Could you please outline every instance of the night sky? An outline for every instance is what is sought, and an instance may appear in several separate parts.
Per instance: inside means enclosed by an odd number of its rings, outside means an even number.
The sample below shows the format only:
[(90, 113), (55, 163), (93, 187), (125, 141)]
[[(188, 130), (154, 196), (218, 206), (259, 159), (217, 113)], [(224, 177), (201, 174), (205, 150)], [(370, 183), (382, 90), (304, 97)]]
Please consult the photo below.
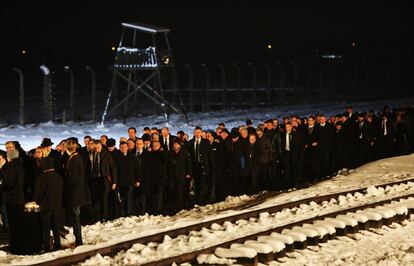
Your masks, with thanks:
[[(69, 64), (112, 64), (114, 54), (110, 47), (117, 45), (121, 32), (120, 22), (140, 22), (168, 27), (172, 30), (170, 38), (174, 55), (179, 62), (239, 61), (260, 60), (269, 56), (308, 56), (317, 53), (336, 53), (345, 54), (357, 52), (361, 54), (400, 57), (412, 57), (414, 44), (412, 39), (414, 19), (411, 1), (234, 1), (170, 1), (166, 3), (146, 1), (83, 1), (9, 1), (0, 8), (1, 65), (18, 65), (25, 60), (41, 63), (62, 65)], [(271, 51), (267, 47), (268, 43), (272, 45)]]

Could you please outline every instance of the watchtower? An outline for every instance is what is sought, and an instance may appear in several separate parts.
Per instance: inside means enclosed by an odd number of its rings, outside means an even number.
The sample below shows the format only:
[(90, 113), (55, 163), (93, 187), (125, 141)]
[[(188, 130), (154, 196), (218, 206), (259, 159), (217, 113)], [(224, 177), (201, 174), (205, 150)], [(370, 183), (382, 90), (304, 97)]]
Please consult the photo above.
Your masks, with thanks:
[[(103, 121), (106, 115), (117, 114), (125, 118), (138, 111), (140, 96), (144, 96), (148, 99), (147, 103), (155, 104), (156, 109), (163, 111), (167, 120), (169, 112), (175, 112), (183, 116), (187, 120), (186, 113), (177, 104), (178, 102), (182, 106), (177, 88), (177, 77), (174, 63), (168, 36), (170, 29), (141, 23), (122, 23), (122, 35), (117, 49), (113, 67), (112, 66), (113, 74), (110, 94), (108, 98), (106, 111), (103, 116)], [(113, 94), (113, 106), (108, 108), (111, 98)], [(118, 80), (122, 81), (118, 84)]]

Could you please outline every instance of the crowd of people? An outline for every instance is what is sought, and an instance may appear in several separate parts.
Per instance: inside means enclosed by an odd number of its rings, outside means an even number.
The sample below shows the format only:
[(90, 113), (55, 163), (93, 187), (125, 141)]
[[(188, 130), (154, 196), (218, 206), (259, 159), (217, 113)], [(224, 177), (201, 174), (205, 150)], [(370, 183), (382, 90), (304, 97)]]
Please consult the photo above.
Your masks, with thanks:
[(201, 205), (221, 201), (230, 195), (254, 194), (264, 190), (285, 190), (307, 186), (346, 170), (374, 160), (391, 156), (407, 154), (413, 151), (413, 112), (411, 107), (396, 109), (392, 111), (387, 107), (377, 114), (372, 111), (355, 113), (349, 105), (344, 113), (330, 117), (320, 114), (303, 117), (295, 116), (285, 117), (281, 120), (270, 119), (254, 127), (252, 121), (248, 119), (244, 125), (228, 130), (223, 122), (215, 130), (204, 130), (200, 127), (195, 127), (192, 138), (182, 130), (172, 135), (168, 128), (145, 127), (140, 135), (133, 126), (128, 129), (128, 137), (122, 137), (118, 141), (105, 135), (95, 138), (85, 135), (82, 146), (75, 137), (63, 140), (52, 148), (54, 144), (49, 138), (44, 138), (40, 146), (26, 153), (16, 140), (5, 142), (6, 151), (0, 151), (0, 185), (2, 226), (10, 231), (11, 239), (14, 231), (13, 225), (23, 210), (24, 202), (35, 201), (40, 207), (43, 235), (43, 247), (45, 251), (51, 250), (49, 238), (51, 229), (54, 237), (54, 249), (60, 249), (60, 233), (64, 230), (62, 225), (72, 225), (77, 245), (82, 245), (82, 225), (105, 221), (122, 216), (145, 214), (171, 214), (197, 204)]

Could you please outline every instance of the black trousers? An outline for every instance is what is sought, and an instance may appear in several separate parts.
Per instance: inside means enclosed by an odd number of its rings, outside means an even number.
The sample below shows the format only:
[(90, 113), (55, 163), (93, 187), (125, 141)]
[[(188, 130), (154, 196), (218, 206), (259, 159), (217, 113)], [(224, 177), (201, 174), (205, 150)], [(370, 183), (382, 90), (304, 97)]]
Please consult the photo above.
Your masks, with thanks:
[(95, 222), (102, 219), (102, 218), (107, 219), (109, 218), (109, 208), (108, 204), (109, 192), (107, 187), (106, 189), (104, 182), (105, 182), (103, 177), (91, 177), (89, 181), (89, 183), (91, 194), (91, 198), (93, 218), (94, 222)]
[(296, 162), (292, 158), (292, 152), (290, 151), (284, 151), (282, 157), (282, 169), (283, 187), (284, 189), (291, 188), (297, 186), (298, 186), (298, 174), (295, 168), (295, 164)]
[(48, 210), (50, 211), (41, 211), (40, 214), (42, 225), (42, 236), (43, 250), (48, 251), (50, 250), (50, 231), (51, 229), (53, 233), (54, 245), (54, 249), (56, 250), (61, 248), (60, 233), (60, 226), (58, 222), (58, 219), (57, 212), (53, 210)]
[(202, 168), (202, 164), (200, 163), (193, 163), (193, 174), (195, 190), (195, 194), (196, 202), (199, 204), (204, 204), (208, 203), (209, 199), (209, 191), (212, 191), (209, 187), (210, 182), (208, 180), (208, 176), (204, 172)]
[(75, 206), (73, 207), (68, 207), (66, 210), (67, 214), (67, 218), (69, 221), (69, 225), (70, 223), (73, 228), (73, 230), (75, 237), (75, 244), (78, 246), (83, 244), (81, 229), (80, 214), (80, 208), (79, 206)]

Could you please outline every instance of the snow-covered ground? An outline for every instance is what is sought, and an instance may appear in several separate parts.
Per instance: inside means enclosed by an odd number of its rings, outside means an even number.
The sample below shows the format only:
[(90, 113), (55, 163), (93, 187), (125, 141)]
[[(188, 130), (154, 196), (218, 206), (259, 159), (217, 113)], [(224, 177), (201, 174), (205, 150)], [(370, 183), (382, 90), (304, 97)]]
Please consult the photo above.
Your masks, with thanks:
[[(172, 217), (154, 216), (126, 217), (102, 224), (100, 223), (83, 227), (84, 246), (80, 246), (74, 250), (69, 249), (36, 256), (15, 256), (0, 252), (0, 263), (23, 264), (28, 264), (66, 255), (109, 245), (135, 238), (197, 223), (269, 206), (319, 195), (327, 194), (362, 187), (367, 187), (399, 180), (414, 178), (414, 155), (404, 156), (386, 159), (370, 163), (355, 170), (347, 176), (338, 176), (308, 188), (279, 195), (268, 200), (256, 206), (241, 210), (231, 209), (252, 199), (246, 196), (230, 198), (225, 202), (196, 208), (188, 211), (183, 211)], [(280, 225), (306, 217), (328, 212), (349, 206), (355, 206), (399, 195), (403, 195), (414, 191), (414, 184), (379, 189), (372, 187), (364, 194), (349, 195), (328, 203), (303, 205), (296, 209), (282, 211), (278, 216), (269, 216), (265, 214), (257, 221), (242, 222), (238, 224), (228, 223), (225, 227), (219, 226), (199, 232), (195, 232), (192, 239), (198, 241), (201, 247), (203, 239), (199, 237), (210, 235), (211, 231), (228, 231), (229, 235), (222, 235), (229, 239), (239, 236), (236, 229), (243, 227), (247, 230), (262, 230), (269, 228), (269, 224), (276, 223)], [(259, 221), (268, 221), (260, 226), (255, 227)]]
[[(175, 115), (171, 115), (168, 125), (174, 135), (179, 130), (183, 130), (191, 136), (195, 125), (208, 129), (215, 129), (220, 122), (224, 122), (228, 128), (234, 127), (244, 123), (247, 118), (252, 119), (254, 124), (261, 123), (270, 118), (281, 118), (286, 115), (297, 115), (304, 116), (319, 113), (323, 113), (327, 115), (333, 115), (344, 112), (346, 106), (350, 104), (354, 107), (354, 112), (373, 110), (376, 112), (381, 111), (384, 106), (388, 104), (391, 108), (403, 106), (412, 103), (412, 99), (403, 98), (401, 99), (387, 100), (368, 102), (342, 102), (320, 103), (301, 105), (277, 106), (264, 108), (221, 111), (193, 113), (189, 113), (189, 124), (186, 124), (182, 117)], [(161, 127), (166, 125), (164, 116), (149, 116), (137, 117), (129, 119), (124, 123), (116, 120), (109, 121), (102, 127), (99, 123), (85, 122), (81, 122), (77, 123), (69, 122), (65, 125), (52, 123), (30, 124), (25, 126), (13, 125), (0, 128), (0, 150), (7, 140), (18, 140), (26, 151), (39, 145), (43, 137), (49, 137), (56, 144), (61, 140), (70, 137), (76, 137), (82, 142), (84, 136), (87, 135), (97, 138), (104, 134), (114, 138), (118, 141), (120, 137), (127, 136), (127, 128), (133, 126), (137, 128), (139, 136), (145, 126), (154, 126)]]
[(270, 263), (271, 266), (282, 265), (361, 265), (392, 266), (413, 265), (414, 261), (414, 215), (411, 219), (402, 223), (402, 225), (395, 223), (389, 226), (384, 226), (380, 229), (376, 229), (364, 230), (352, 235), (340, 237), (322, 244), (302, 250), (297, 250), (278, 260)]

